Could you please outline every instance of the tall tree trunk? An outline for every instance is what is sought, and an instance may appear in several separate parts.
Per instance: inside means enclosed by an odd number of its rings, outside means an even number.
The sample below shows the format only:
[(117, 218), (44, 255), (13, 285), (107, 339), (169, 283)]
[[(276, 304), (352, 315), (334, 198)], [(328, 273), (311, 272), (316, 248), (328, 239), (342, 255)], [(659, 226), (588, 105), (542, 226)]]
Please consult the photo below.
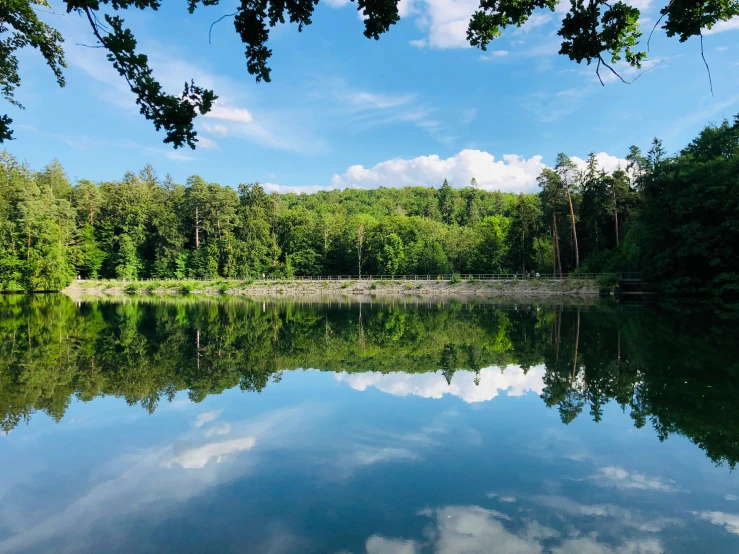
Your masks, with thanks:
[(572, 389), (573, 384), (577, 373), (577, 363), (579, 342), (580, 328), (580, 311), (578, 307), (577, 314), (577, 322), (575, 344), (574, 353), (573, 366), (571, 380), (571, 384), (570, 388)]
[(525, 231), (522, 231), (522, 275), (525, 274)]
[[(556, 260), (558, 264), (559, 270), (559, 274), (560, 278), (563, 278), (563, 273), (562, 269), (561, 256), (559, 244), (556, 214), (553, 214), (554, 236), (554, 244), (556, 256)], [(556, 274), (556, 267), (555, 272)]]
[(620, 236), (619, 227), (618, 210), (616, 196), (615, 187), (613, 190), (614, 209), (615, 221), (616, 245), (618, 249), (620, 245)]
[(579, 266), (579, 253), (577, 237), (574, 211), (571, 196), (569, 184), (566, 184), (566, 188), (572, 225), (573, 237), (575, 254), (576, 268), (580, 267)]
[(195, 207), (195, 231), (196, 249), (199, 249), (199, 209), (197, 205)]

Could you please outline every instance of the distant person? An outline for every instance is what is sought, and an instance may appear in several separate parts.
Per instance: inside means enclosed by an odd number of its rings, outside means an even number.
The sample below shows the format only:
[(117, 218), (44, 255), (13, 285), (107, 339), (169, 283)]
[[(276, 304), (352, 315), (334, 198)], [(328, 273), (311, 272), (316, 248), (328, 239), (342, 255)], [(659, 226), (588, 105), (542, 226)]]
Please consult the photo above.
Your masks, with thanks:
[(265, 274), (263, 271), (262, 275), (262, 279), (265, 280)]

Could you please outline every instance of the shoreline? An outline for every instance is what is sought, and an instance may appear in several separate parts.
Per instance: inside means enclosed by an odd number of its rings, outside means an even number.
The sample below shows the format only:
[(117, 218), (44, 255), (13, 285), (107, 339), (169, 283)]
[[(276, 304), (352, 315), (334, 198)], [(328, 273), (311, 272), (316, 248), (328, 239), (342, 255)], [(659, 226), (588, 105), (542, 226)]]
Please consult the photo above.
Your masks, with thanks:
[(257, 298), (294, 298), (347, 297), (409, 297), (465, 298), (522, 297), (526, 298), (549, 297), (596, 297), (601, 294), (596, 280), (584, 279), (538, 280), (463, 281), (455, 283), (448, 281), (426, 280), (353, 280), (349, 281), (327, 280), (284, 280), (247, 281), (231, 280), (196, 281), (137, 281), (133, 282), (84, 280), (74, 282), (60, 292), (74, 298), (94, 297), (99, 298), (135, 295), (166, 296), (198, 295), (211, 297), (224, 295)]

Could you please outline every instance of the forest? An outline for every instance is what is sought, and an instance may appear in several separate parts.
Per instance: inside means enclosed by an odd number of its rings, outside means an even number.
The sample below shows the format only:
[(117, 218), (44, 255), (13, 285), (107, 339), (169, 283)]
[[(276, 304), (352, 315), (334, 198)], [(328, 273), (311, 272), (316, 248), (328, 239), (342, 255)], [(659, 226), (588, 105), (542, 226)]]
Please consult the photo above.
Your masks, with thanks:
[(59, 160), (35, 171), (5, 151), (0, 156), (0, 291), (60, 291), (77, 276), (87, 279), (255, 278), (267, 276), (486, 273), (549, 273), (638, 271), (665, 293), (733, 295), (739, 293), (739, 115), (733, 121), (705, 127), (692, 142), (670, 157), (656, 138), (645, 154), (636, 146), (630, 147), (627, 166), (606, 174), (591, 153), (584, 169), (579, 169), (565, 153), (538, 176), (539, 192), (516, 194), (482, 190), (476, 183), (429, 183), (428, 187), (393, 188), (393, 182), (377, 189), (345, 189), (306, 194), (269, 194), (256, 182), (223, 187), (194, 174), (181, 185), (167, 175), (160, 177), (150, 165), (117, 181), (93, 182), (83, 179), (71, 183)]
[(636, 428), (651, 424), (661, 441), (674, 434), (686, 436), (716, 462), (734, 467), (739, 459), (739, 403), (739, 338), (735, 318), (707, 309), (708, 304), (649, 307), (640, 305), (635, 313), (612, 301), (582, 306), (554, 306), (463, 304), (404, 306), (402, 302), (346, 305), (267, 303), (235, 298), (206, 301), (178, 297), (170, 301), (144, 299), (77, 304), (65, 295), (2, 295), (0, 301), (0, 418), (5, 433), (42, 412), (59, 422), (73, 400), (90, 401), (99, 396), (116, 396), (151, 413), (184, 390), (194, 403), (237, 386), (252, 394), (277, 385), (288, 371), (310, 368), (336, 372), (426, 373), (439, 371), (450, 385), (459, 371), (475, 372), (474, 384), (479, 385), (482, 368), (517, 365), (525, 372), (544, 364), (542, 402), (558, 411), (564, 425), (584, 416), (600, 422), (608, 402), (615, 402), (632, 417)]

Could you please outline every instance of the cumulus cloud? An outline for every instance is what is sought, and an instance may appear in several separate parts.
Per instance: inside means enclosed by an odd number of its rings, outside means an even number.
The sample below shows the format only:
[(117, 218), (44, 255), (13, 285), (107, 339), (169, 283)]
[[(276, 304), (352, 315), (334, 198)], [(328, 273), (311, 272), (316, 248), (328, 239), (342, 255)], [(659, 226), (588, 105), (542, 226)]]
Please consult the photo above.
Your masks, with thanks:
[[(626, 159), (610, 155), (604, 152), (601, 152), (594, 155), (599, 169), (603, 169), (607, 173), (611, 173), (617, 169), (621, 169), (626, 170), (628, 163)], [(587, 164), (586, 160), (576, 156), (570, 158), (580, 171), (585, 171)]]
[(371, 387), (396, 396), (405, 396), (410, 395), (437, 399), (446, 394), (458, 397), (468, 403), (483, 402), (497, 397), (501, 391), (506, 391), (508, 396), (521, 396), (530, 392), (541, 394), (544, 387), (543, 379), (545, 372), (544, 366), (533, 367), (526, 373), (518, 366), (508, 366), (504, 371), (499, 368), (487, 368), (480, 370), (479, 384), (475, 383), (476, 378), (475, 373), (466, 371), (456, 372), (450, 385), (441, 373), (412, 374), (400, 373), (383, 374), (371, 372), (355, 374), (340, 373), (335, 375), (335, 380), (346, 383), (355, 390), (363, 391)]
[(411, 159), (397, 158), (381, 162), (370, 168), (359, 165), (350, 166), (343, 174), (333, 176), (331, 183), (335, 188), (357, 187), (362, 188), (417, 186), (438, 186), (446, 178), (455, 186), (466, 186), (474, 176), (482, 189), (517, 192), (522, 191), (533, 191), (536, 187), (536, 178), (544, 167), (542, 156), (532, 156), (529, 160), (514, 154), (504, 154), (501, 160), (496, 160), (492, 154), (483, 151), (466, 149), (453, 156), (444, 159), (437, 155), (421, 156)]
[[(411, 159), (397, 158), (381, 162), (369, 168), (359, 165), (351, 166), (341, 174), (335, 174), (328, 185), (291, 186), (273, 183), (264, 183), (265, 190), (283, 193), (312, 193), (325, 190), (352, 188), (362, 188), (369, 189), (381, 187), (400, 188), (406, 186), (438, 187), (446, 178), (453, 187), (461, 188), (468, 185), (471, 179), (475, 178), (479, 187), (487, 191), (498, 190), (506, 192), (533, 192), (537, 190), (537, 178), (546, 165), (539, 154), (527, 159), (515, 154), (505, 154), (499, 159), (486, 151), (467, 149), (445, 159), (435, 154), (415, 157)], [(628, 163), (625, 159), (600, 152), (595, 155), (599, 168), (611, 172), (620, 167), (625, 169)], [(585, 159), (575, 156), (571, 160), (583, 171), (586, 166)]]
[(714, 34), (729, 31), (735, 30), (739, 30), (739, 16), (736, 16), (731, 19), (727, 21), (722, 21), (717, 23), (710, 29), (703, 29), (703, 34), (706, 35)]
[(739, 514), (734, 514), (717, 511), (705, 511), (700, 514), (700, 518), (713, 524), (724, 527), (727, 532), (739, 535)]
[(665, 481), (658, 477), (649, 477), (643, 474), (634, 472), (630, 472), (621, 467), (613, 466), (603, 467), (598, 469), (595, 475), (590, 476), (589, 479), (593, 480), (600, 486), (627, 489), (636, 489), (657, 491), (664, 492), (678, 492), (681, 490), (671, 480)]

